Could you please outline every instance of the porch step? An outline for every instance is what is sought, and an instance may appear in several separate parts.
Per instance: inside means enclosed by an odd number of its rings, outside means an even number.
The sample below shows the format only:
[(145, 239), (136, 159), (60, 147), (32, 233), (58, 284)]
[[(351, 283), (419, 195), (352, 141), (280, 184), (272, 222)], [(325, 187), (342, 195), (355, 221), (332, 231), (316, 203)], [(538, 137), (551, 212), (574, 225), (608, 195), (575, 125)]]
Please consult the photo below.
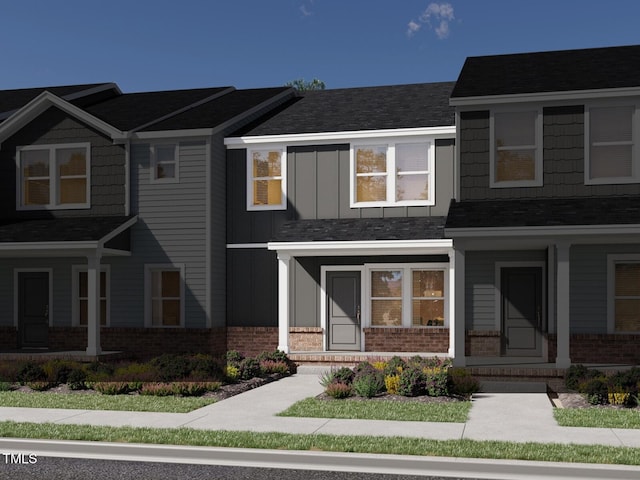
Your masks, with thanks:
[(481, 393), (547, 393), (548, 387), (546, 382), (520, 381), (481, 381)]

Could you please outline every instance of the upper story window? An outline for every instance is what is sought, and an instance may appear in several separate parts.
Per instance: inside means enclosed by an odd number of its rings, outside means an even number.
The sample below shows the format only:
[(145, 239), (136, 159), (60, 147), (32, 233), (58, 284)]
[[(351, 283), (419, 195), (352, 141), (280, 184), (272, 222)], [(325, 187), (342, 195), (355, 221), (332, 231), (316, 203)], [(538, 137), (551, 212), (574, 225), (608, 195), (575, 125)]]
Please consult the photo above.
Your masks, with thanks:
[(388, 144), (353, 145), (351, 149), (351, 207), (393, 206), (398, 205), (435, 205), (435, 200), (433, 147), (431, 142), (399, 142)]
[(636, 164), (638, 155), (634, 151), (634, 124), (635, 106), (629, 105), (594, 107), (587, 109), (585, 127), (587, 132), (585, 150), (585, 183), (589, 184), (626, 183), (639, 181), (639, 170)]
[(179, 181), (179, 163), (178, 159), (179, 149), (177, 144), (171, 143), (167, 144), (157, 144), (151, 146), (151, 171), (150, 178), (152, 183), (158, 182), (167, 183), (174, 183)]
[(536, 109), (529, 111), (518, 111), (492, 112), (491, 123), (491, 152), (490, 157), (491, 179), (491, 187), (543, 186), (542, 159), (542, 113)]
[(21, 210), (36, 209), (90, 208), (90, 146), (87, 142), (80, 144), (50, 145), (27, 146), (18, 148), (16, 157), (17, 171), (17, 209)]
[(287, 208), (286, 201), (286, 157), (284, 148), (266, 148), (247, 151), (247, 210), (283, 210)]

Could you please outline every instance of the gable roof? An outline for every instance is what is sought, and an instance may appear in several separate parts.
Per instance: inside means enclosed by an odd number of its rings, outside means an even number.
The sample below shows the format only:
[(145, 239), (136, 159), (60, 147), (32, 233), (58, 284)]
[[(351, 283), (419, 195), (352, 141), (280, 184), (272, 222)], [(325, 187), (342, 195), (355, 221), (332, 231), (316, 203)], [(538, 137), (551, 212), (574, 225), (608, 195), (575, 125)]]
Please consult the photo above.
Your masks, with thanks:
[(470, 57), (466, 59), (451, 96), (453, 104), (458, 99), (473, 97), (528, 94), (535, 93), (562, 92), (640, 87), (640, 45), (598, 48), (476, 57)]
[(449, 98), (454, 82), (434, 83), (326, 90), (301, 92), (298, 98), (279, 111), (264, 117), (244, 128), (233, 133), (233, 137), (334, 132), (447, 126), (454, 125), (454, 109), (449, 106)]

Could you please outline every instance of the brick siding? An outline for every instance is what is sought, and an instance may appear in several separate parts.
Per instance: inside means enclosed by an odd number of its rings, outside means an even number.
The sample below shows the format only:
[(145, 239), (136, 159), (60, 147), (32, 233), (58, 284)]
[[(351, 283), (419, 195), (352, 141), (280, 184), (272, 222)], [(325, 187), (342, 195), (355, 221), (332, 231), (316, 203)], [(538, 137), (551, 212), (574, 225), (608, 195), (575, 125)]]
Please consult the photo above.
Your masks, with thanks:
[(475, 331), (471, 330), (466, 332), (465, 343), (465, 354), (468, 356), (491, 357), (499, 357), (501, 354), (500, 331)]
[(247, 356), (254, 356), (265, 351), (276, 351), (278, 344), (278, 327), (227, 327), (227, 350), (236, 350)]
[(314, 352), (323, 351), (323, 335), (322, 328), (318, 327), (291, 327), (289, 330), (289, 347), (292, 352)]
[(449, 328), (364, 328), (365, 340), (365, 351), (370, 352), (417, 352), (440, 353), (447, 353), (449, 348)]

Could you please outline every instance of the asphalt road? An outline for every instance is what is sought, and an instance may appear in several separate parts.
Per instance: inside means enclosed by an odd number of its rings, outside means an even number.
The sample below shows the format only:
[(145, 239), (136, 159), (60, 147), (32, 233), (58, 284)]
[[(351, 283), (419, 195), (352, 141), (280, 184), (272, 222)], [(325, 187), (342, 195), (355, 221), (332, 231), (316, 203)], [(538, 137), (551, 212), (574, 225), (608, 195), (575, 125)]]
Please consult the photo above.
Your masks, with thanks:
[[(59, 458), (49, 457), (38, 457), (37, 462), (32, 464), (12, 465), (0, 464), (0, 479), (25, 480), (121, 480), (127, 479), (144, 480), (176, 480), (187, 479), (210, 480), (378, 480), (445, 480), (445, 477), (427, 476), (414, 476), (362, 473), (299, 470), (203, 465), (193, 465), (160, 463)], [(459, 477), (446, 477), (447, 479), (470, 480), (476, 479)]]

